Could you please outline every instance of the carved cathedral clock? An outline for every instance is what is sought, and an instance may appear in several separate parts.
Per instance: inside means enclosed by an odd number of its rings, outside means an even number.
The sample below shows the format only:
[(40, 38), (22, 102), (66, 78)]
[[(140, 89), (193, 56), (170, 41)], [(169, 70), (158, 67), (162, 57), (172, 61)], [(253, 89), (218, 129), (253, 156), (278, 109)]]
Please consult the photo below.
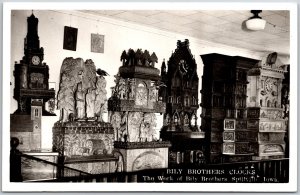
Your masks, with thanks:
[(162, 140), (169, 140), (172, 144), (169, 155), (170, 163), (179, 164), (183, 163), (184, 164), (190, 163), (192, 164), (200, 162), (197, 154), (202, 154), (203, 150), (204, 136), (204, 132), (200, 132), (197, 123), (198, 97), (198, 89), (199, 79), (197, 73), (197, 65), (189, 47), (189, 42), (187, 39), (184, 41), (177, 40), (177, 47), (167, 62), (168, 69), (166, 71), (166, 65), (163, 61), (161, 68), (161, 79), (165, 86), (166, 87), (161, 88), (159, 93), (163, 96), (162, 98), (166, 103), (166, 112), (163, 117), (164, 117), (163, 122), (164, 124), (160, 133)]

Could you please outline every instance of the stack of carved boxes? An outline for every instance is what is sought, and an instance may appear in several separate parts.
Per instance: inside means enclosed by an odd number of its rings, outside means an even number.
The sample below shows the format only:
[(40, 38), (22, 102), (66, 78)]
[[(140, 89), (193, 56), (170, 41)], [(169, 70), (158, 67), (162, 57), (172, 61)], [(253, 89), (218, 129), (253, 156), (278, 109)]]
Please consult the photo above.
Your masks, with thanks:
[(108, 101), (109, 120), (114, 129), (115, 137), (114, 147), (119, 159), (118, 163), (122, 165), (120, 169), (126, 172), (136, 171), (145, 169), (168, 168), (168, 147), (170, 147), (170, 142), (161, 141), (158, 134), (155, 130), (156, 122), (156, 113), (165, 113), (165, 105), (158, 96), (159, 82), (159, 70), (153, 66), (157, 60), (155, 53), (150, 54), (147, 50), (143, 51), (139, 49), (135, 51), (129, 48), (128, 52), (124, 51), (121, 57), (123, 64), (120, 68), (115, 80), (116, 84), (112, 89), (112, 96)]
[(254, 139), (254, 135), (251, 136), (251, 132), (247, 131), (246, 108), (246, 98), (247, 72), (251, 66), (257, 63), (258, 61), (237, 56), (235, 57), (218, 54), (207, 54), (205, 55), (201, 55), (204, 65), (204, 69), (202, 79), (202, 99), (201, 103), (202, 111), (201, 129), (206, 132), (206, 156), (209, 163), (218, 163), (226, 161), (240, 161), (249, 159), (249, 155), (251, 155), (251, 146), (250, 142)]
[(233, 73), (232, 77), (225, 84), (225, 96), (226, 118), (224, 119), (223, 146), (222, 151), (223, 155), (223, 161), (226, 162), (245, 161), (250, 160), (253, 154), (251, 145), (255, 140), (255, 133), (252, 131), (247, 129), (247, 109), (246, 105), (247, 95), (247, 86), (248, 82), (247, 77), (247, 72), (259, 61), (252, 59), (236, 56), (231, 58), (231, 62)]
[(286, 125), (283, 112), (284, 110), (281, 105), (281, 99), (282, 81), (284, 77), (285, 68), (282, 64), (276, 63), (276, 57), (275, 60), (270, 60), (259, 64), (249, 71), (248, 77), (249, 83), (248, 90), (249, 98), (247, 102), (248, 110), (248, 120), (247, 127), (256, 133), (257, 141), (253, 148), (255, 155), (252, 159), (257, 160), (283, 157), (285, 152), (285, 145), (284, 138), (286, 131)]

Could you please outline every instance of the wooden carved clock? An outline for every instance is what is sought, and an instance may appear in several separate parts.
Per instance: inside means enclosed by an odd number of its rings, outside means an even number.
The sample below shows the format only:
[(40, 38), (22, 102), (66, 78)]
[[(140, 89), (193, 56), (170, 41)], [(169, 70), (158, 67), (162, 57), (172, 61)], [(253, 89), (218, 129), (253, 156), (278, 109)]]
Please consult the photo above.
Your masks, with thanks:
[(24, 55), (20, 63), (16, 63), (14, 72), (15, 80), (14, 97), (18, 102), (18, 109), (16, 113), (31, 114), (31, 99), (42, 99), (42, 111), (43, 115), (47, 115), (51, 116), (52, 114), (46, 111), (45, 106), (47, 101), (55, 97), (55, 92), (53, 89), (49, 89), (49, 67), (44, 61), (44, 48), (40, 46), (40, 42), (38, 34), (38, 19), (33, 14), (27, 18), (27, 32), (24, 44)]

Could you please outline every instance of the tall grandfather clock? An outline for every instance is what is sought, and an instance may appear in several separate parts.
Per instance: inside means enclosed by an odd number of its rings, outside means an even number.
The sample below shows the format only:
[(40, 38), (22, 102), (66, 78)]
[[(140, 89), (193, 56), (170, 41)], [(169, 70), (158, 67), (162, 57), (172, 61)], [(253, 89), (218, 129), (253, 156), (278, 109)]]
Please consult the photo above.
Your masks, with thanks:
[(54, 116), (56, 115), (46, 111), (45, 104), (48, 100), (55, 97), (55, 89), (49, 89), (49, 85), (48, 81), (49, 77), (49, 66), (43, 63), (44, 53), (44, 49), (40, 45), (38, 33), (38, 19), (33, 14), (27, 18), (28, 28), (27, 35), (24, 41), (24, 56), (20, 62), (15, 64), (14, 76), (15, 78), (14, 99), (16, 99), (18, 103), (18, 109), (11, 116), (11, 136), (18, 137), (21, 143), (18, 149), (25, 150), (39, 150), (41, 146), (41, 116)]

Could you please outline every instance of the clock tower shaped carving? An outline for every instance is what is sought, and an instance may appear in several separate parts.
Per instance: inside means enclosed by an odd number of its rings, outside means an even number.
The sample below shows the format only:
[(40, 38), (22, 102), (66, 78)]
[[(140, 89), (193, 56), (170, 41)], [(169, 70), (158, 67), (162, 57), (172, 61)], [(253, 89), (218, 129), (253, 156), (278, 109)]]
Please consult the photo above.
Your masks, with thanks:
[(27, 35), (24, 42), (24, 53), (25, 55), (23, 59), (25, 62), (26, 63), (32, 65), (41, 65), (44, 55), (44, 51), (43, 47), (40, 47), (40, 43), (38, 33), (38, 18), (36, 18), (33, 14), (27, 19), (28, 25), (28, 30)]
[(24, 151), (36, 151), (41, 149), (41, 137), (42, 133), (41, 126), (42, 116), (55, 116), (55, 114), (47, 111), (45, 107), (47, 101), (55, 98), (55, 89), (49, 89), (49, 68), (47, 64), (43, 62), (44, 58), (44, 49), (40, 45), (38, 33), (38, 19), (33, 14), (27, 18), (28, 29), (26, 37), (24, 41), (24, 55), (20, 63), (15, 63), (14, 69), (15, 85), (13, 98), (18, 101), (18, 109), (10, 116), (11, 124), (11, 137), (17, 137), (20, 141), (19, 150)]
[(42, 115), (54, 115), (54, 114), (47, 112), (45, 108), (45, 103), (50, 99), (55, 97), (55, 93), (54, 89), (49, 89), (49, 68), (47, 64), (43, 62), (44, 58), (44, 51), (43, 47), (40, 47), (40, 42), (38, 34), (38, 19), (33, 14), (27, 18), (27, 24), (28, 31), (26, 37), (24, 41), (24, 56), (20, 62), (21, 63), (15, 63), (15, 69), (14, 73), (15, 79), (14, 98), (18, 101), (18, 108), (16, 114), (31, 114), (31, 99), (40, 99), (42, 102)]

